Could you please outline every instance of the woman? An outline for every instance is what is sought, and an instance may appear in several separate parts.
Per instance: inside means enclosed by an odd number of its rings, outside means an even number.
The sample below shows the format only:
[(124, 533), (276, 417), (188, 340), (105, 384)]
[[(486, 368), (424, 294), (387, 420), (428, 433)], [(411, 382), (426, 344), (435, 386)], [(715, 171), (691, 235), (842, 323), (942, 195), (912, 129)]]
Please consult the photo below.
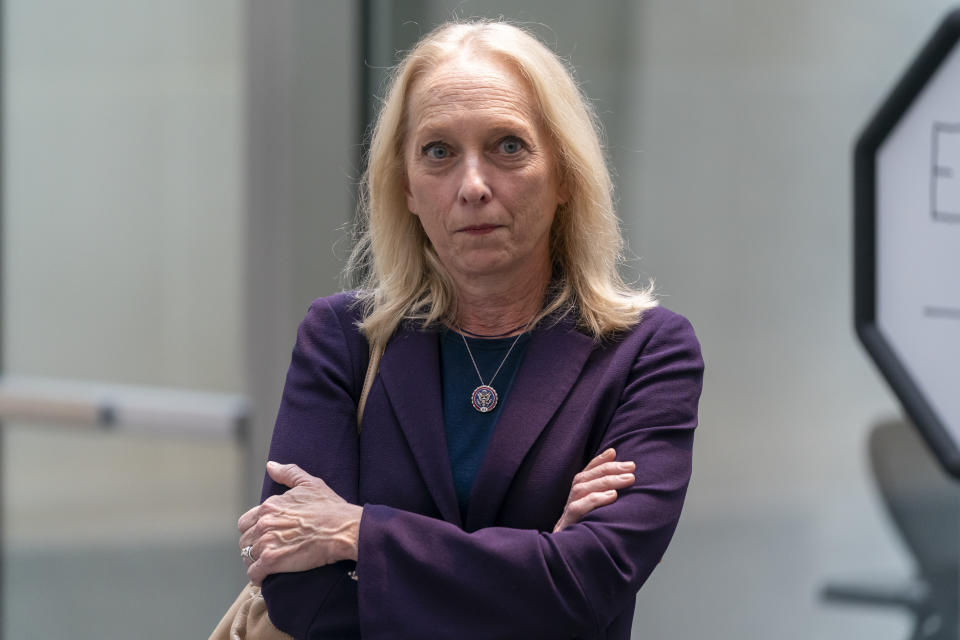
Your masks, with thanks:
[(366, 232), (351, 259), (350, 269), (367, 273), (361, 290), (315, 301), (300, 327), (273, 438), (261, 505), (240, 517), (241, 544), (251, 580), (262, 586), (272, 622), (297, 638), (629, 638), (636, 593), (664, 552), (677, 523), (690, 473), (691, 449), (703, 368), (696, 339), (686, 319), (657, 306), (649, 291), (633, 291), (621, 282), (616, 270), (621, 243), (612, 203), (612, 189), (594, 118), (566, 68), (545, 46), (524, 31), (502, 23), (447, 24), (420, 41), (397, 70), (372, 138), (365, 194)]

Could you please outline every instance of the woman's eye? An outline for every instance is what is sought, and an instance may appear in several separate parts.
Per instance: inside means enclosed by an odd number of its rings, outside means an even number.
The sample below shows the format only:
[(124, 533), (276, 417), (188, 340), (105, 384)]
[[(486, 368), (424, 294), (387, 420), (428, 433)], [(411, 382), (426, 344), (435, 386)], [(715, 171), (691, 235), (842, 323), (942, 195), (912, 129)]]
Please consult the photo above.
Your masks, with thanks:
[(449, 149), (441, 143), (434, 142), (425, 145), (422, 149), (423, 154), (432, 159), (441, 160), (447, 158), (450, 154)]
[(501, 141), (499, 145), (501, 152), (510, 155), (518, 153), (524, 148), (524, 144), (520, 139), (513, 137), (507, 137)]

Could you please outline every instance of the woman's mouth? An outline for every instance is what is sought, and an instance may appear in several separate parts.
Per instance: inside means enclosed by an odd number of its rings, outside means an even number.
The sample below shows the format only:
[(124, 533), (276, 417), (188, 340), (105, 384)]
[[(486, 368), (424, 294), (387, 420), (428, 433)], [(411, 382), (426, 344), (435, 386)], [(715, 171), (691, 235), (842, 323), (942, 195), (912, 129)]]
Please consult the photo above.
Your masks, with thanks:
[(461, 231), (472, 235), (485, 235), (500, 227), (500, 225), (490, 224), (481, 224), (479, 225), (472, 225), (461, 229)]

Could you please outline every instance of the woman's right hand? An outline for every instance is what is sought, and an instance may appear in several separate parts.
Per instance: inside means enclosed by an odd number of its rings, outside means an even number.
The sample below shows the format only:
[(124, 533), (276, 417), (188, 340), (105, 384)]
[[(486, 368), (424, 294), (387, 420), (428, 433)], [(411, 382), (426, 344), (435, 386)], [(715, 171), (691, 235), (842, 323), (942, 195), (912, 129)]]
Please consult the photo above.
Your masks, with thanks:
[(635, 482), (633, 472), (636, 464), (631, 461), (617, 462), (615, 449), (609, 448), (590, 461), (584, 469), (574, 477), (564, 512), (552, 531), (556, 533), (577, 522), (596, 508), (612, 503), (618, 498), (617, 489), (627, 488)]

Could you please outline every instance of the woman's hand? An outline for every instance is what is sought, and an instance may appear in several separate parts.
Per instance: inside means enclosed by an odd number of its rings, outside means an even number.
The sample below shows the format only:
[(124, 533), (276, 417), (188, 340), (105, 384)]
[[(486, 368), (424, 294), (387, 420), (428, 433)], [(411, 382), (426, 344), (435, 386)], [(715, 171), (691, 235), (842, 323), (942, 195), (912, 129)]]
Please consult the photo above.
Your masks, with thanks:
[(270, 497), (261, 504), (245, 513), (238, 521), (241, 548), (251, 547), (249, 553), (244, 554), (248, 576), (253, 584), (259, 586), (268, 574), (303, 571), (343, 560), (356, 560), (359, 530), (362, 507), (348, 503), (327, 486), (324, 481), (307, 473), (295, 464), (281, 465), (272, 461), (267, 463), (267, 472), (273, 480), (291, 488), (286, 493)]
[(615, 502), (618, 495), (616, 490), (628, 487), (636, 480), (633, 474), (635, 463), (631, 461), (617, 462), (615, 449), (609, 448), (589, 462), (582, 472), (578, 473), (574, 478), (564, 511), (552, 532), (556, 533), (577, 522), (596, 508)]

